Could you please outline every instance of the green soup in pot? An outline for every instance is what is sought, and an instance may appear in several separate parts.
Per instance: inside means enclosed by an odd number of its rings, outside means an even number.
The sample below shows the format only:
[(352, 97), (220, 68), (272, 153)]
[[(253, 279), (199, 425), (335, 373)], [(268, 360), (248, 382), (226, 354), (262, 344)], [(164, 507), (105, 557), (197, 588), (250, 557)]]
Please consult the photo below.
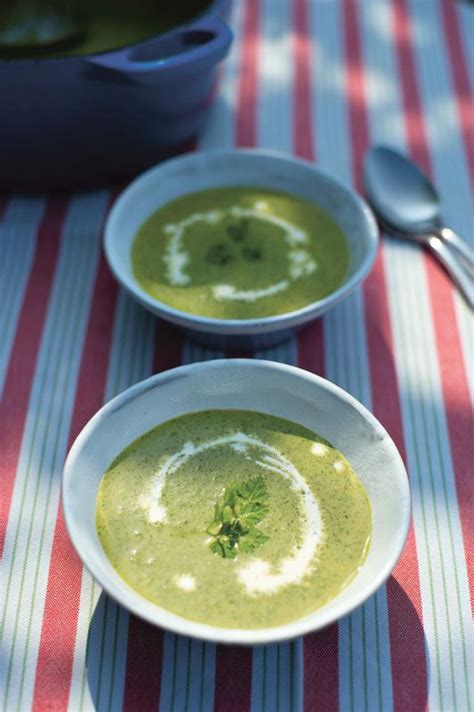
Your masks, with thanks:
[(8, 58), (73, 56), (106, 52), (149, 39), (197, 19), (212, 7), (212, 0), (180, 0), (176, 2), (163, 2), (158, 0), (83, 0), (3, 0), (0, 4), (0, 58), (4, 56)]
[(371, 509), (365, 490), (342, 453), (315, 433), (291, 421), (252, 411), (217, 410), (192, 413), (166, 422), (137, 439), (118, 456), (102, 478), (97, 501), (97, 529), (104, 551), (122, 578), (145, 598), (172, 612), (189, 619), (221, 627), (251, 629), (285, 624), (311, 613), (337, 595), (356, 574), (365, 557), (371, 534)]
[(328, 295), (340, 286), (347, 274), (349, 263), (349, 251), (346, 237), (333, 219), (313, 204), (286, 193), (255, 188), (233, 187), (208, 190), (187, 195), (165, 205), (155, 212), (139, 229), (132, 246), (132, 262), (134, 276), (143, 289), (158, 301), (188, 313), (222, 319), (251, 319), (287, 313), (308, 305)]

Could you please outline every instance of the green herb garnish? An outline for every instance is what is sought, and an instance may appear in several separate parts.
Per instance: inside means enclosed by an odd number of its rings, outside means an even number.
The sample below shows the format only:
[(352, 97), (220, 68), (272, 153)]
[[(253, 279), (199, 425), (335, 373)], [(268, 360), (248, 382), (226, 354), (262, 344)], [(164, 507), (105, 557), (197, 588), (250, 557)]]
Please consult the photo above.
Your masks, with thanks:
[(249, 218), (242, 218), (238, 223), (234, 223), (227, 226), (226, 230), (229, 235), (234, 242), (240, 242), (244, 241), (247, 236), (249, 224)]
[(258, 248), (250, 247), (244, 247), (241, 252), (242, 256), (248, 261), (253, 261), (261, 259), (261, 252)]
[(223, 558), (235, 558), (238, 550), (245, 553), (250, 552), (267, 541), (268, 537), (258, 529), (257, 525), (261, 522), (268, 512), (268, 493), (264, 478), (260, 476), (243, 483), (231, 485), (225, 489), (223, 496), (217, 501), (214, 511), (214, 519), (206, 531), (214, 539), (210, 545), (211, 550)]
[(223, 243), (217, 243), (210, 246), (207, 252), (206, 257), (208, 261), (214, 264), (220, 265), (224, 265), (229, 263), (233, 259), (230, 247)]

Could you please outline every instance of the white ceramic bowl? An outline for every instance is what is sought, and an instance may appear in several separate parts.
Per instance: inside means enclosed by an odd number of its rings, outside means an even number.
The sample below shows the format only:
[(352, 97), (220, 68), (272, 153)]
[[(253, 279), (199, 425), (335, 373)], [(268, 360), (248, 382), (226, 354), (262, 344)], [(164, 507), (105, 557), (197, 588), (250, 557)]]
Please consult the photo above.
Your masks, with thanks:
[[(293, 367), (266, 361), (235, 359), (210, 361), (181, 367), (154, 376), (130, 388), (105, 405), (88, 423), (75, 441), (67, 458), (63, 478), (62, 502), (67, 529), (76, 551), (93, 576), (113, 598), (135, 614), (154, 624), (178, 633), (216, 642), (251, 644), (275, 642), (320, 629), (352, 611), (374, 593), (390, 574), (402, 551), (408, 531), (410, 504), (408, 481), (402, 460), (392, 440), (374, 416), (346, 392), (322, 378)], [(228, 629), (197, 623), (171, 613), (146, 600), (127, 585), (110, 564), (100, 544), (95, 525), (96, 498), (102, 475), (121, 450), (144, 432), (173, 417), (199, 410), (221, 408), (250, 409), (286, 418), (316, 431), (343, 452), (359, 476), (370, 499), (373, 519), (372, 541), (365, 562), (356, 576), (342, 592), (326, 605), (307, 616), (285, 625), (256, 630)]]
[[(111, 210), (105, 229), (105, 253), (112, 272), (125, 289), (144, 306), (158, 316), (190, 331), (194, 338), (217, 348), (260, 348), (272, 345), (289, 337), (295, 329), (320, 316), (347, 295), (368, 275), (375, 259), (378, 242), (378, 230), (376, 222), (368, 206), (357, 194), (317, 168), (313, 164), (281, 154), (260, 150), (227, 150), (187, 154), (156, 166), (139, 177), (124, 191)], [(350, 251), (350, 262), (347, 277), (338, 289), (326, 297), (298, 310), (281, 315), (247, 320), (225, 320), (192, 315), (159, 302), (142, 289), (133, 276), (130, 254), (132, 243), (138, 229), (153, 212), (165, 204), (179, 197), (201, 190), (237, 185), (252, 186), (283, 191), (309, 201), (329, 213), (347, 237)]]

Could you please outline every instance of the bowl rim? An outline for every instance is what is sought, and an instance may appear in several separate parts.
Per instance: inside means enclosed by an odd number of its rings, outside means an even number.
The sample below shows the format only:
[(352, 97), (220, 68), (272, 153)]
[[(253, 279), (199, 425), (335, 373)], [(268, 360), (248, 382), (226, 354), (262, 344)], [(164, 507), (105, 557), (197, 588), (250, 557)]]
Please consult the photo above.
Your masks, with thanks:
[[(195, 330), (211, 333), (242, 334), (265, 333), (308, 322), (345, 298), (368, 276), (375, 262), (379, 243), (379, 229), (375, 216), (367, 203), (357, 192), (311, 162), (277, 150), (256, 148), (230, 148), (186, 153), (153, 166), (138, 176), (128, 185), (115, 202), (107, 218), (104, 230), (103, 244), (107, 263), (118, 282), (137, 300), (148, 309), (168, 320)], [(252, 160), (261, 158), (292, 166), (294, 170), (310, 170), (334, 189), (343, 194), (357, 209), (366, 232), (368, 245), (359, 267), (351, 277), (345, 279), (338, 288), (323, 298), (312, 302), (296, 310), (276, 315), (250, 319), (222, 319), (197, 315), (173, 307), (152, 297), (139, 284), (135, 279), (129, 278), (117, 267), (113, 255), (114, 234), (120, 226), (120, 215), (124, 206), (143, 190), (150, 178), (176, 164), (200, 162), (206, 159), (222, 159), (228, 157), (230, 161), (236, 154)], [(179, 197), (191, 194), (196, 191), (184, 191)]]
[[(407, 539), (411, 514), (411, 501), (408, 475), (402, 458), (390, 435), (370, 411), (344, 389), (322, 377), (295, 366), (262, 359), (235, 358), (231, 359), (218, 359), (187, 364), (155, 374), (133, 385), (104, 404), (85, 425), (75, 440), (66, 458), (61, 481), (61, 505), (67, 532), (74, 549), (85, 567), (105, 592), (126, 609), (153, 625), (175, 633), (214, 643), (245, 645), (256, 645), (280, 642), (322, 629), (354, 611), (376, 592), (388, 578), (399, 560)], [(402, 516), (388, 556), (384, 558), (378, 571), (349, 602), (337, 604), (338, 595), (329, 602), (335, 602), (329, 613), (324, 605), (312, 613), (289, 623), (272, 627), (252, 629), (224, 628), (194, 621), (175, 614), (149, 601), (122, 580), (130, 593), (129, 600), (123, 601), (122, 592), (103, 582), (99, 568), (87, 561), (87, 549), (83, 546), (81, 528), (75, 525), (73, 512), (68, 503), (68, 488), (71, 481), (76, 459), (85, 443), (98, 424), (112, 412), (149, 390), (159, 387), (171, 379), (210, 369), (232, 369), (236, 365), (246, 368), (260, 368), (301, 378), (313, 386), (324, 389), (352, 408), (383, 437), (394, 461), (397, 481), (400, 489)], [(149, 603), (150, 610), (143, 610), (143, 602)], [(318, 619), (312, 620), (316, 614)]]

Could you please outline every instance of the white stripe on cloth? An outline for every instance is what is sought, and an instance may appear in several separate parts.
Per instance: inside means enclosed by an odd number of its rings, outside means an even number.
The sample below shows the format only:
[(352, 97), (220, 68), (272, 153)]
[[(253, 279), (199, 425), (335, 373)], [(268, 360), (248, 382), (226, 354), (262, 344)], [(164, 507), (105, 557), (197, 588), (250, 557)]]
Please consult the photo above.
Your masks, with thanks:
[[(344, 183), (351, 184), (351, 149), (348, 131), (348, 111), (344, 78), (344, 53), (342, 31), (343, 18), (340, 3), (316, 3), (311, 6), (315, 87), (313, 93), (316, 133), (315, 138), (317, 163)], [(339, 697), (341, 710), (365, 708), (389, 710), (393, 707), (387, 601), (386, 588), (382, 587), (364, 606), (339, 624)], [(371, 388), (366, 339), (363, 290), (359, 289), (330, 312), (324, 320), (326, 376), (346, 389), (371, 409)], [(372, 85), (379, 85), (379, 76), (374, 72), (368, 78)]]
[[(125, 669), (128, 635), (128, 613), (103, 594), (84, 569), (81, 585), (81, 592), (75, 650), (69, 701), (70, 709), (100, 709), (102, 705), (110, 709), (121, 709), (125, 679)], [(147, 377), (151, 373), (154, 347), (154, 318), (121, 290), (118, 296), (104, 398), (106, 402), (129, 386)], [(88, 639), (87, 646), (83, 642)]]
[(297, 343), (295, 337), (271, 348), (268, 348), (255, 351), (254, 357), (258, 359), (270, 360), (291, 365), (297, 365)]
[(213, 709), (215, 680), (215, 646), (185, 637), (165, 632), (164, 637), (163, 661), (160, 706), (161, 712), (184, 712), (188, 710), (202, 710), (209, 712)]
[(268, 645), (256, 647), (253, 652), (251, 712), (260, 712), (278, 710), (287, 710), (293, 712), (303, 709), (303, 665), (302, 638), (294, 641), (275, 645)]
[(279, 690), (277, 683), (277, 676), (278, 670), (276, 658), (276, 652), (278, 646), (274, 645), (254, 647), (252, 659), (252, 683), (251, 706), (251, 712), (260, 712), (277, 709), (277, 694)]
[(68, 705), (68, 709), (80, 712), (84, 711), (94, 711), (93, 693), (88, 686), (86, 660), (88, 646), (93, 644), (90, 635), (91, 622), (100, 596), (100, 588), (86, 570), (83, 569), (82, 575), (79, 607), (70, 687)]
[[(105, 593), (101, 593), (95, 606), (93, 615), (88, 627), (87, 654), (86, 666), (87, 670), (87, 682), (84, 681), (82, 707), (80, 698), (76, 707), (69, 696), (69, 709), (74, 710), (84, 709), (91, 710), (110, 710), (121, 709), (123, 696), (128, 618), (127, 612), (110, 599)], [(125, 645), (121, 644), (124, 640)]]
[(58, 509), (60, 477), (65, 454), (83, 341), (99, 252), (98, 236), (105, 212), (107, 193), (100, 192), (72, 199), (64, 225), (58, 265), (56, 271), (29, 402), (5, 542), (1, 600), (3, 616), (3, 647), (6, 661), (4, 707), (20, 709), (29, 708), (32, 698), (54, 527)]
[(183, 345), (182, 362), (183, 365), (189, 364), (200, 361), (206, 361), (225, 358), (225, 352), (221, 350), (212, 349), (198, 344), (188, 340), (186, 340)]
[(389, 286), (390, 308), (393, 327), (397, 374), (399, 378), (408, 465), (411, 480), (413, 516), (417, 546), (423, 610), (423, 622), (428, 651), (429, 704), (434, 709), (469, 709), (459, 703), (466, 696), (465, 669), (466, 644), (464, 638), (470, 629), (469, 598), (461, 529), (444, 412), (424, 269), (421, 255), (405, 244), (388, 244), (385, 253), (385, 266)]
[(294, 60), (292, 50), (291, 21), (291, 1), (285, 2), (270, 0), (260, 0), (260, 37), (258, 45), (257, 87), (256, 130), (256, 142), (259, 147), (291, 152), (293, 128), (292, 123), (293, 95), (292, 86), (294, 70)]
[(240, 65), (242, 26), (244, 6), (244, 2), (232, 2), (232, 14), (230, 20), (230, 24), (234, 32), (234, 39), (230, 52), (223, 65), (219, 76), (218, 91), (216, 96), (203, 132), (199, 139), (199, 150), (203, 151), (219, 148), (228, 148), (234, 146), (237, 93)]
[(3, 392), (4, 382), (15, 335), (18, 320), (34, 256), (38, 228), (44, 213), (45, 205), (44, 197), (14, 197), (8, 203), (0, 225), (0, 382), (0, 396)]
[(216, 646), (212, 644), (203, 643), (198, 641), (191, 641), (190, 664), (192, 673), (190, 677), (189, 699), (192, 703), (186, 708), (191, 711), (193, 705), (199, 700), (200, 704), (199, 709), (205, 712), (212, 712), (214, 705), (215, 681), (215, 668)]
[[(464, 679), (463, 646), (459, 616), (466, 622), (466, 606), (459, 602), (458, 589), (461, 598), (467, 594), (466, 570), (449, 447), (449, 440), (439, 379), (439, 370), (423, 258), (418, 248), (387, 239), (384, 249), (384, 259), (394, 340), (396, 367), (400, 389), (403, 423), (413, 501), (413, 512), (423, 609), (423, 623), (428, 647), (427, 668), (429, 683), (429, 704), (434, 709), (462, 708)], [(397, 77), (395, 46), (364, 33), (365, 61), (386, 76), (390, 91), (383, 106), (368, 93), (369, 117), (373, 142), (389, 143), (406, 153), (401, 91), (398, 81), (388, 81), (389, 77)], [(424, 13), (423, 25), (432, 38), (436, 34), (433, 17), (428, 24)], [(390, 9), (384, 4), (385, 19), (384, 26), (391, 27)], [(369, 8), (363, 7), (365, 25), (370, 23)], [(451, 527), (453, 546), (448, 532)], [(420, 50), (428, 45), (420, 43)]]

